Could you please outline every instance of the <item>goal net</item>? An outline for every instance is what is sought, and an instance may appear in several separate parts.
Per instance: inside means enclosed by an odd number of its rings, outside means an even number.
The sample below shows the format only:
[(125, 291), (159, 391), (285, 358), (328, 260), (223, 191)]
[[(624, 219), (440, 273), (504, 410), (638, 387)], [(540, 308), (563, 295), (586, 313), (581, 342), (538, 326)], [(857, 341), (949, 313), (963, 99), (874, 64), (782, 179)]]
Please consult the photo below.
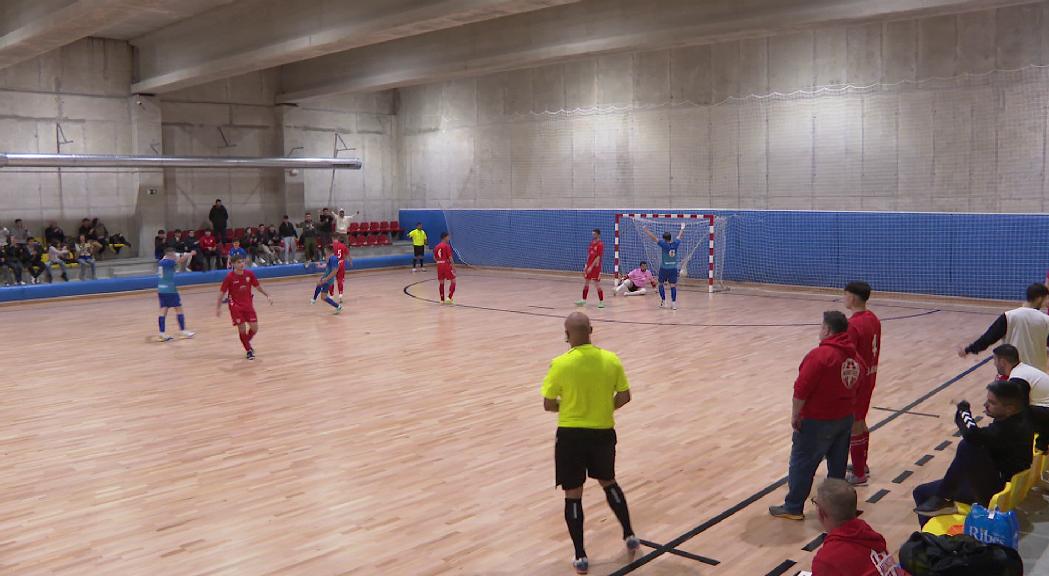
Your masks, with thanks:
[(655, 241), (647, 234), (646, 230), (660, 240), (666, 232), (676, 239), (680, 238), (677, 256), (680, 277), (704, 281), (710, 292), (725, 290), (723, 278), (727, 218), (706, 214), (617, 214), (615, 229), (614, 271), (617, 281), (644, 260), (655, 275), (661, 264), (662, 250)]

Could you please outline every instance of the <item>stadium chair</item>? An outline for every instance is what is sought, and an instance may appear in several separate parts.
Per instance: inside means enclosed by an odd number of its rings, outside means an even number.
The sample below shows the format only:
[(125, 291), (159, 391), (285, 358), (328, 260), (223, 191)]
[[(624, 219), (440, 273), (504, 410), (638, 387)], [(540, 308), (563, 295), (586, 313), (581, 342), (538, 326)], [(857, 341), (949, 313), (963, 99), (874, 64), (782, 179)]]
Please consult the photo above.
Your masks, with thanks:
[(367, 240), (367, 244), (370, 246), (375, 246), (379, 244), (379, 237), (381, 237), (377, 234), (370, 234)]
[(374, 221), (368, 223), (368, 231), (371, 233), (375, 233), (379, 232), (380, 224), (379, 222), (374, 222)]
[(233, 239), (236, 240), (240, 240), (244, 237), (245, 229), (243, 228), (235, 228), (233, 232)]
[(361, 227), (360, 223), (356, 222), (350, 222), (348, 229), (348, 234), (353, 235), (359, 232)]
[(351, 237), (350, 242), (351, 247), (360, 247), (364, 245), (364, 240), (362, 236), (356, 234)]
[(400, 229), (399, 222), (395, 221), (390, 221), (389, 224), (390, 233), (394, 235), (399, 235), (401, 231)]
[(166, 234), (166, 238), (169, 242), (173, 240), (175, 235), (173, 231), (167, 231)]
[(390, 229), (389, 228), (389, 222), (387, 221), (381, 221), (377, 224), (379, 225), (379, 229), (378, 231), (383, 234), (385, 234), (389, 233)]
[(391, 240), (389, 236), (385, 234), (379, 236), (380, 241), (379, 244), (385, 246), (391, 245)]

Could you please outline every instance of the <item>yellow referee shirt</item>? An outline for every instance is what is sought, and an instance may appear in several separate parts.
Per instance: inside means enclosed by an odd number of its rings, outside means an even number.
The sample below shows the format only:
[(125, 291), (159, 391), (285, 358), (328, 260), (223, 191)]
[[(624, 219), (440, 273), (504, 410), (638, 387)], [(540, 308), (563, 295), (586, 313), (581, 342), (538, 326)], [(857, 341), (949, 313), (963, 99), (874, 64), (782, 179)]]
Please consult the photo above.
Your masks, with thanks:
[(414, 246), (425, 246), (427, 241), (427, 236), (424, 230), (418, 229), (413, 229), (406, 235), (411, 239)]
[(614, 428), (614, 393), (629, 390), (629, 385), (622, 364), (615, 353), (588, 344), (575, 347), (553, 360), (541, 388), (542, 397), (549, 399), (560, 399), (558, 415), (558, 426), (570, 428), (609, 429)]

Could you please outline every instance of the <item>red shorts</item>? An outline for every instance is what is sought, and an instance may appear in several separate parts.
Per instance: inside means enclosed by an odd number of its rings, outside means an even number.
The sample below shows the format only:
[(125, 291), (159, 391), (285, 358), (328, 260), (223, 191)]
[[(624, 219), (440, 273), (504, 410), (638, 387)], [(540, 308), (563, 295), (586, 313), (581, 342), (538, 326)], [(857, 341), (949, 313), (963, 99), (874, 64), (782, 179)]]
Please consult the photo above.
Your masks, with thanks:
[(454, 268), (450, 265), (437, 265), (437, 277), (439, 281), (452, 280), (456, 279)]
[(238, 326), (245, 323), (257, 323), (257, 316), (253, 307), (233, 306), (231, 305), (229, 308), (231, 319), (234, 326)]
[(596, 281), (600, 280), (600, 272), (601, 274), (600, 268), (595, 268), (590, 271), (585, 273), (585, 280), (592, 280)]
[(336, 277), (337, 280), (342, 281), (345, 279), (346, 270), (345, 265), (345, 261), (340, 261), (339, 266), (337, 270)]
[(876, 372), (868, 375), (864, 382), (856, 391), (856, 395), (854, 401), (854, 421), (858, 421), (865, 420), (868, 414), (872, 399), (873, 392), (876, 382)]

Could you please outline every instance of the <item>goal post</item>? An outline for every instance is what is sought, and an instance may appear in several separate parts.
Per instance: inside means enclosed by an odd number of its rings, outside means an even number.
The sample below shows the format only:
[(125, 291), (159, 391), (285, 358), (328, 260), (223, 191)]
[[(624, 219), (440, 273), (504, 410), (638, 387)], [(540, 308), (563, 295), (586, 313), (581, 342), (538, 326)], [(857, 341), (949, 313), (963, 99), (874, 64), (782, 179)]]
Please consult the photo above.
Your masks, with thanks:
[(726, 219), (712, 214), (658, 213), (616, 213), (614, 227), (614, 277), (616, 282), (641, 261), (648, 262), (650, 268), (658, 271), (661, 254), (661, 249), (644, 234), (643, 229), (649, 229), (658, 237), (667, 232), (676, 238), (681, 235), (678, 267), (686, 278), (705, 279), (709, 293), (725, 289), (720, 272), (724, 268), (717, 256), (719, 249), (723, 256), (724, 231)]

